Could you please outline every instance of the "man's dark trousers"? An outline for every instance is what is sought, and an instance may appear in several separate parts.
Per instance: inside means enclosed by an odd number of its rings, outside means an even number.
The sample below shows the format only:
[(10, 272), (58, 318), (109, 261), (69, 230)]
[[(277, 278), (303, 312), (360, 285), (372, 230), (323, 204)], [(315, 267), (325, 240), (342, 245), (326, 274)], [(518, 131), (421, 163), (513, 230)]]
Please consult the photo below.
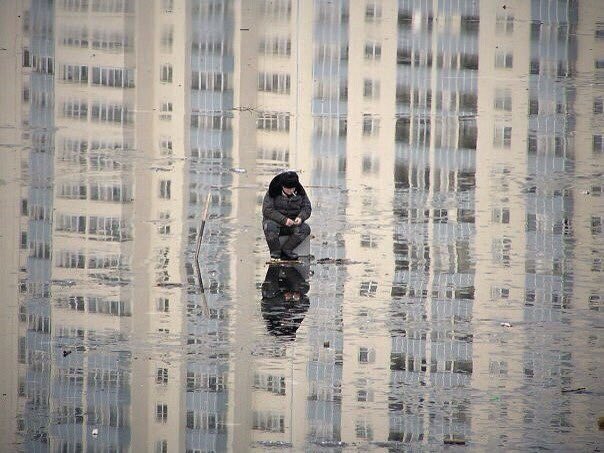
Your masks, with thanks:
[[(263, 228), (267, 243), (271, 254), (279, 252), (281, 250), (288, 252), (292, 251), (310, 234), (311, 230), (309, 226), (305, 223), (299, 225), (295, 225), (291, 227), (287, 227), (269, 219), (263, 220)], [(279, 241), (279, 237), (284, 235), (289, 236), (282, 248)]]

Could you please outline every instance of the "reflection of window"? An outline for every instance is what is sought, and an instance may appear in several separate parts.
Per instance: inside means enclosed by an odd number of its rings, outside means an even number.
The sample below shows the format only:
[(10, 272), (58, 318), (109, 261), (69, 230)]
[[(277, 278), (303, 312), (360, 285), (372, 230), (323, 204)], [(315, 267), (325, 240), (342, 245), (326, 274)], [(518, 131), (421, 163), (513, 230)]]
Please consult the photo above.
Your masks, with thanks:
[(192, 74), (191, 87), (196, 90), (225, 91), (231, 89), (230, 80), (228, 73), (220, 72), (205, 72), (193, 71)]
[(232, 118), (221, 115), (209, 115), (195, 114), (191, 116), (191, 126), (196, 128), (212, 130), (230, 130)]
[(291, 0), (264, 0), (263, 11), (265, 17), (275, 19), (285, 19), (291, 17)]
[(129, 111), (127, 106), (116, 104), (105, 104), (93, 103), (91, 110), (91, 120), (99, 122), (110, 122), (124, 124), (130, 124), (133, 120), (133, 114)]
[(163, 156), (168, 156), (172, 155), (173, 149), (173, 143), (170, 137), (161, 137), (159, 146), (160, 150), (160, 154)]
[(475, 34), (479, 31), (480, 19), (478, 16), (461, 16), (461, 31), (470, 34)]
[(160, 67), (160, 81), (166, 83), (172, 83), (173, 77), (173, 68), (171, 64), (165, 64)]
[(255, 373), (254, 378), (254, 388), (260, 389), (279, 395), (286, 395), (286, 381), (284, 376), (276, 375)]
[(80, 83), (88, 83), (88, 67), (84, 65), (63, 65), (62, 70), (62, 80), (71, 82)]
[(157, 369), (156, 378), (156, 383), (159, 384), (168, 384), (168, 379), (169, 381), (168, 374), (168, 369), (166, 368), (159, 368)]
[(86, 101), (70, 100), (63, 103), (62, 110), (63, 117), (74, 118), (83, 120), (87, 119), (88, 111), (88, 106)]
[(132, 69), (119, 68), (101, 67), (92, 67), (92, 85), (99, 85), (124, 88), (126, 87), (130, 88), (134, 87), (134, 70)]
[(494, 107), (497, 110), (512, 111), (512, 100), (511, 89), (507, 88), (497, 88), (495, 92)]
[(594, 234), (601, 234), (602, 232), (602, 217), (598, 216), (592, 216), (591, 219), (591, 233)]
[(172, 51), (174, 39), (174, 29), (172, 25), (164, 25), (161, 35), (161, 47), (164, 52), (171, 53)]
[(65, 268), (78, 268), (85, 269), (85, 256), (82, 252), (62, 251), (58, 253), (56, 262), (58, 267)]
[(361, 247), (366, 248), (376, 248), (378, 244), (378, 242), (375, 236), (371, 234), (362, 234), (361, 237)]
[(363, 95), (365, 98), (378, 99), (380, 96), (380, 82), (377, 80), (368, 79), (364, 79)]
[(157, 299), (157, 311), (162, 312), (169, 312), (169, 299), (164, 297), (161, 297)]
[(102, 29), (93, 30), (91, 43), (93, 49), (100, 49), (108, 51), (123, 51), (129, 46), (130, 42), (129, 36), (121, 31), (113, 31)]
[(410, 49), (404, 48), (398, 48), (397, 51), (397, 64), (406, 65), (411, 65), (411, 61), (412, 53)]
[(500, 148), (508, 148), (511, 146), (512, 130), (512, 126), (500, 126), (496, 125), (494, 131), (494, 137), (493, 146)]
[(495, 68), (513, 68), (513, 54), (510, 52), (496, 51), (495, 56)]
[(380, 3), (374, 1), (370, 2), (366, 5), (365, 14), (365, 21), (369, 22), (370, 21), (379, 20), (382, 16), (382, 8)]
[(469, 54), (463, 53), (460, 55), (460, 59), (459, 63), (460, 69), (478, 70), (479, 64), (479, 58), (477, 54)]
[(258, 90), (265, 92), (270, 92), (282, 94), (290, 94), (290, 75), (288, 74), (269, 73), (259, 72), (258, 75)]
[(174, 0), (162, 0), (162, 11), (165, 13), (172, 13), (174, 8)]
[(291, 37), (269, 36), (271, 37), (266, 37), (260, 41), (259, 48), (259, 54), (281, 56), (291, 56)]
[(62, 0), (61, 5), (62, 9), (66, 11), (77, 12), (84, 12), (88, 11), (89, 0)]
[(378, 116), (369, 114), (363, 114), (363, 135), (368, 136), (375, 136), (379, 134), (380, 120)]
[(603, 153), (604, 151), (604, 145), (603, 138), (604, 136), (601, 134), (595, 134), (597, 135), (593, 135), (592, 148), (594, 153)]
[(164, 439), (156, 442), (155, 453), (168, 453), (168, 441)]
[(260, 114), (256, 122), (257, 129), (271, 131), (288, 132), (290, 128), (290, 118), (289, 113), (272, 113), (267, 112)]
[(167, 235), (171, 233), (170, 216), (170, 212), (160, 212), (159, 216), (160, 220), (160, 224), (158, 228), (158, 232), (163, 235)]
[(361, 285), (359, 295), (367, 297), (375, 295), (377, 291), (378, 283), (375, 281), (366, 281), (361, 283)]
[(162, 180), (160, 182), (159, 197), (163, 199), (170, 199), (171, 197), (171, 181), (169, 180)]
[(358, 356), (358, 362), (361, 363), (369, 363), (370, 356), (370, 352), (368, 348), (364, 347), (360, 347), (359, 349)]
[(372, 156), (364, 155), (362, 161), (362, 174), (376, 174), (379, 170), (379, 160), (376, 156)]
[(539, 100), (536, 98), (534, 98), (529, 100), (529, 115), (535, 115), (539, 114)]
[(168, 419), (168, 405), (166, 404), (157, 404), (156, 407), (156, 421), (162, 423), (166, 423)]
[(160, 108), (161, 113), (159, 117), (161, 121), (162, 120), (170, 120), (172, 117), (173, 107), (173, 103), (169, 101), (163, 101)]
[(356, 431), (356, 437), (361, 439), (372, 440), (373, 438), (373, 431), (372, 426), (365, 420), (357, 421), (356, 426), (355, 433)]
[(133, 0), (92, 0), (92, 11), (98, 12), (115, 13), (124, 13), (133, 12), (134, 7)]
[(596, 114), (602, 114), (603, 112), (603, 101), (602, 97), (597, 97), (599, 98), (595, 98), (593, 104), (593, 113)]
[(119, 241), (130, 238), (127, 228), (123, 220), (118, 217), (90, 216), (88, 224), (88, 233), (98, 236), (94, 239), (110, 241)]
[(89, 43), (88, 38), (88, 28), (66, 28), (63, 31), (62, 45), (70, 47), (76, 47), (87, 48)]
[(496, 34), (509, 34), (513, 33), (514, 29), (514, 16), (505, 14), (497, 14), (496, 21)]
[(530, 61), (530, 64), (529, 71), (531, 75), (538, 75), (540, 72), (540, 63), (538, 59), (534, 59)]
[(285, 417), (279, 413), (272, 411), (253, 411), (253, 420), (252, 429), (261, 431), (272, 432), (277, 432), (281, 433), (285, 432)]
[(365, 59), (379, 60), (381, 57), (381, 43), (373, 41), (369, 41), (365, 43)]
[(410, 89), (408, 85), (397, 84), (396, 91), (396, 101), (404, 105), (409, 105), (411, 100)]
[(397, 119), (395, 129), (395, 141), (405, 143), (409, 143), (410, 131), (410, 118), (403, 117)]
[(337, 136), (341, 137), (346, 136), (347, 132), (347, 120), (344, 118), (322, 117), (315, 117), (313, 120), (313, 131), (316, 136)]
[(509, 224), (510, 222), (510, 212), (509, 208), (503, 207), (499, 207), (497, 208), (493, 208), (492, 211), (492, 223)]

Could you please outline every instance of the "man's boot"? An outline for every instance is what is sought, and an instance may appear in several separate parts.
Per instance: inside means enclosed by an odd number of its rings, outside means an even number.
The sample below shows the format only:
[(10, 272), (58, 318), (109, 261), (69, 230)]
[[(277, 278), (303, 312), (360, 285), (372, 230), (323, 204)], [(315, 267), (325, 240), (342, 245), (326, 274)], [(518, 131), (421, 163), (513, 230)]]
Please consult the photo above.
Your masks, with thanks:
[(268, 245), (271, 259), (281, 259), (281, 247), (279, 239), (279, 228), (272, 225), (264, 225), (264, 232), (267, 244)]

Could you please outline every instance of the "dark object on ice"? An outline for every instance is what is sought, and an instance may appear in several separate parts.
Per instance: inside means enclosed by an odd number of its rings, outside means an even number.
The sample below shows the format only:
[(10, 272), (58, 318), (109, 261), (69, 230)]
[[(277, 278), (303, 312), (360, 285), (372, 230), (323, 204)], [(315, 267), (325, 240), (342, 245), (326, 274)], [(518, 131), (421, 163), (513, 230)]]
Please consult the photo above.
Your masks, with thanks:
[(63, 357), (65, 357), (72, 353), (72, 351), (70, 350), (63, 350)]
[(262, 292), (261, 311), (267, 325), (267, 329), (270, 334), (294, 341), (296, 332), (304, 318), (310, 304), (307, 294), (311, 287), (303, 275), (307, 275), (307, 266), (301, 265), (290, 266), (270, 265), (262, 286)]
[[(306, 221), (311, 216), (312, 206), (304, 188), (299, 181), (298, 175), (292, 171), (288, 171), (275, 176), (271, 181), (264, 197), (262, 210), (263, 216), (263, 229), (272, 259), (284, 253), (288, 259), (295, 259), (293, 250), (310, 234), (311, 230)], [(287, 240), (281, 245), (279, 236), (288, 236)]]
[(300, 259), (292, 260), (286, 259), (280, 256), (279, 258), (272, 258), (268, 261), (265, 263), (269, 265), (282, 266), (294, 266), (303, 264), (303, 261)]
[(562, 389), (561, 392), (564, 393), (569, 393), (582, 392), (587, 389), (584, 387), (577, 387), (579, 388), (569, 389)]
[(451, 438), (445, 438), (444, 440), (444, 444), (447, 445), (465, 445), (466, 443), (467, 442), (463, 439), (453, 437)]
[(598, 419), (598, 426), (600, 430), (604, 430), (604, 416), (600, 416)]
[(318, 264), (332, 264), (339, 265), (358, 264), (362, 264), (362, 262), (354, 261), (346, 259), (338, 258), (337, 259), (331, 258), (321, 258), (316, 260), (317, 265)]

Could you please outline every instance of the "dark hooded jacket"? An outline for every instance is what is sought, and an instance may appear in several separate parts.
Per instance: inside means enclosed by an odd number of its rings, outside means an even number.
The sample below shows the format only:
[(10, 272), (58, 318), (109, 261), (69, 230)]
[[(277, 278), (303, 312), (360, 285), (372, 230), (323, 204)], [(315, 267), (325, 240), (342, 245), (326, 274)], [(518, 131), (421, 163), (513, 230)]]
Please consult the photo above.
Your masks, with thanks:
[(287, 218), (294, 220), (297, 216), (304, 222), (310, 217), (312, 210), (311, 203), (302, 185), (298, 182), (295, 187), (295, 193), (290, 197), (283, 196), (281, 179), (283, 172), (273, 178), (269, 185), (269, 188), (264, 197), (262, 210), (263, 214), (263, 220), (270, 219), (284, 226)]

